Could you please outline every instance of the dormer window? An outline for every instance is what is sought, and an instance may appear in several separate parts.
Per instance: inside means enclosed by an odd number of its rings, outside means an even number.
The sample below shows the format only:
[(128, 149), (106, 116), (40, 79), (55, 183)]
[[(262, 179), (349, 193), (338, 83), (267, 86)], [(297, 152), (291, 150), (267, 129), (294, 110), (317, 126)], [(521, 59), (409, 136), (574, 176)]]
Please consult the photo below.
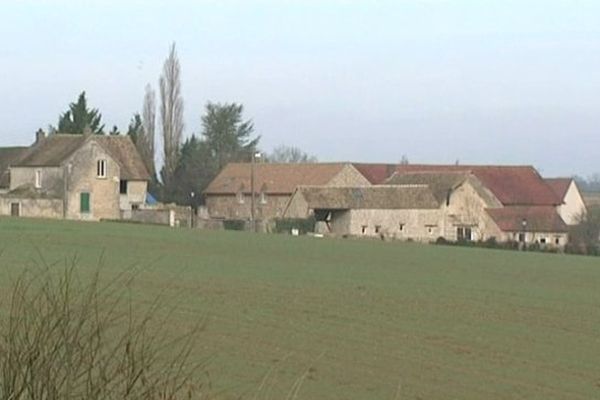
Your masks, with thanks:
[(106, 178), (107, 174), (107, 161), (104, 159), (102, 159), (97, 161), (97, 177), (100, 178)]
[(34, 185), (36, 189), (40, 189), (42, 186), (42, 170), (39, 170), (39, 169), (35, 171), (35, 180)]

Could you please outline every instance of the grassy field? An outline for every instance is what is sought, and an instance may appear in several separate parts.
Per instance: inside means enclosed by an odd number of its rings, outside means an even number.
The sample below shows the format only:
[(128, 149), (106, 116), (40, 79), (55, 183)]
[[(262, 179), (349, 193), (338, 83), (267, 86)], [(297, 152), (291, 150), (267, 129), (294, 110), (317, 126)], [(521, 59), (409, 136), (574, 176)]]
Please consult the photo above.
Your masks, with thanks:
[(253, 398), (264, 376), (272, 370), (261, 397), (284, 398), (296, 380), (306, 374), (298, 399), (600, 399), (600, 258), (363, 241), (318, 239), (225, 232), (206, 232), (110, 223), (45, 222), (20, 219), (0, 219), (0, 289), (4, 294), (12, 279), (21, 269), (44, 258), (47, 263), (62, 266), (76, 255), (82, 274), (93, 271), (103, 257), (105, 277), (136, 265), (141, 270), (133, 288), (135, 299), (142, 307), (160, 294), (165, 307), (174, 307), (170, 329), (179, 330), (204, 317), (207, 324), (198, 341), (198, 357), (211, 357), (207, 368), (215, 391), (223, 391), (225, 398)]

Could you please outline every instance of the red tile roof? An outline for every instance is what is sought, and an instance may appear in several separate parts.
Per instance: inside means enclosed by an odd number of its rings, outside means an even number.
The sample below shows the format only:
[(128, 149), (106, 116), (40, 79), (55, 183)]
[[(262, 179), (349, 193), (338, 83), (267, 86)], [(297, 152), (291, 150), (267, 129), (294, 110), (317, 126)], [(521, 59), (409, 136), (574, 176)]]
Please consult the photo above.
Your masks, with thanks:
[[(520, 232), (524, 231), (531, 232), (541, 232), (550, 233), (559, 232), (563, 233), (568, 231), (568, 227), (556, 211), (555, 207), (547, 206), (534, 206), (530, 207), (516, 206), (493, 209), (487, 209), (486, 211), (502, 231), (509, 232)], [(523, 227), (523, 221), (527, 224)]]
[(543, 178), (546, 182), (551, 188), (555, 193), (558, 196), (562, 199), (564, 199), (568, 190), (573, 179), (571, 178)]
[[(546, 183), (533, 166), (485, 166), (463, 165), (430, 165), (408, 164), (395, 166), (395, 171), (399, 173), (434, 172), (461, 172), (473, 174), (486, 187), (494, 194), (503, 205), (533, 205), (537, 206), (550, 205), (558, 205), (563, 202)], [(370, 164), (368, 168), (363, 168), (373, 177), (372, 184), (382, 184), (386, 179), (379, 180), (388, 164)], [(358, 165), (354, 165), (363, 174)], [(365, 175), (369, 180), (369, 176)]]
[[(326, 185), (348, 164), (340, 163), (314, 163), (292, 164), (259, 163), (255, 164), (255, 192), (263, 191), (272, 194), (292, 194), (298, 186), (313, 186)], [(214, 194), (237, 194), (241, 189), (245, 193), (251, 193), (251, 163), (229, 163), (208, 186), (204, 193), (209, 195)]]
[(381, 184), (385, 181), (395, 172), (396, 168), (396, 164), (387, 164), (353, 163), (352, 165), (372, 184)]

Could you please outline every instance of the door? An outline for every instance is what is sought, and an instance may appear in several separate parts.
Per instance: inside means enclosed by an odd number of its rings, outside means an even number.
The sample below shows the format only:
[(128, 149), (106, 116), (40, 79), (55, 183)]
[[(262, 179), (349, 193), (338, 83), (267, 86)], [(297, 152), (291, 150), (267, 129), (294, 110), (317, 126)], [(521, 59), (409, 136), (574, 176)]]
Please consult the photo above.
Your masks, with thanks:
[(82, 213), (86, 213), (86, 214), (90, 212), (90, 193), (86, 192), (82, 192), (81, 194), (80, 192), (80, 212)]
[(15, 217), (19, 217), (20, 215), (20, 203), (11, 203), (10, 208), (11, 206), (11, 216)]

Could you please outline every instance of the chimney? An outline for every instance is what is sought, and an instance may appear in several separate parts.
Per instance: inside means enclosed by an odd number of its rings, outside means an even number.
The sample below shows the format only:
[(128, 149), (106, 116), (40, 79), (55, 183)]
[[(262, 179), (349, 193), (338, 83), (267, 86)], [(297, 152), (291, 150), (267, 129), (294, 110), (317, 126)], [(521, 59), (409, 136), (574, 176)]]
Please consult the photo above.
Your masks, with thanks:
[(40, 128), (37, 132), (36, 130), (35, 139), (35, 144), (37, 144), (44, 140), (46, 136), (45, 132)]

